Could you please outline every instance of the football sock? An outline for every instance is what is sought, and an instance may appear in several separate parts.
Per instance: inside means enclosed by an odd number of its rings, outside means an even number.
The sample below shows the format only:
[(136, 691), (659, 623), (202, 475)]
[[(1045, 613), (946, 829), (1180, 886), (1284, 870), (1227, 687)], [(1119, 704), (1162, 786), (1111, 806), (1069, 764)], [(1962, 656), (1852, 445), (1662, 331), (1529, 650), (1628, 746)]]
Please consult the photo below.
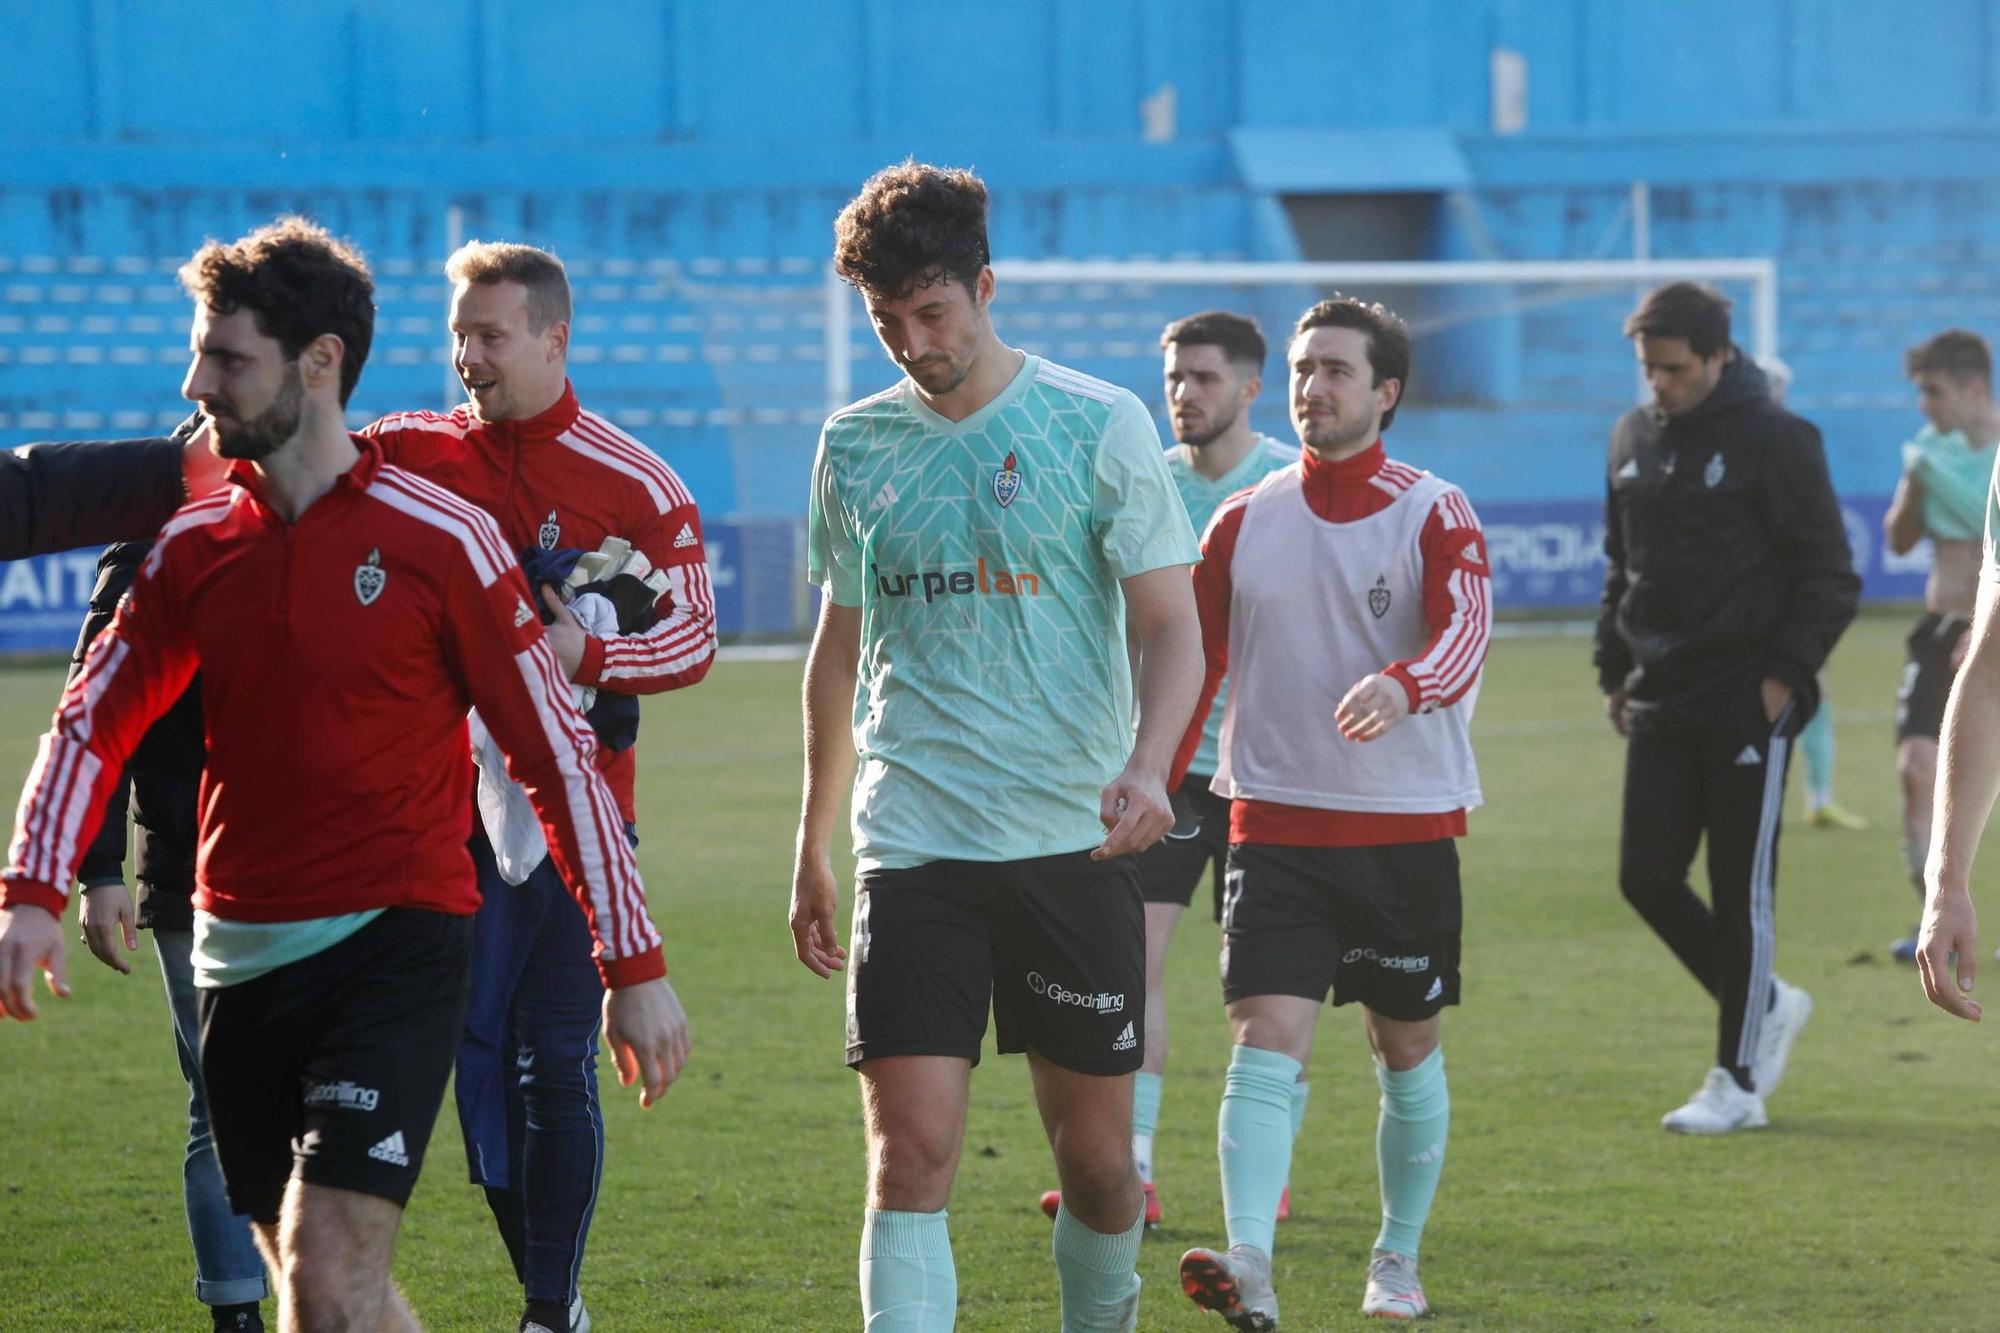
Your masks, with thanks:
[(1229, 1244), (1249, 1244), (1269, 1255), (1273, 1250), (1277, 1206), (1290, 1171), (1294, 1092), (1302, 1067), (1299, 1062), (1279, 1052), (1237, 1045), (1227, 1072), (1218, 1120), (1218, 1153)]
[(1441, 1047), (1410, 1071), (1392, 1071), (1378, 1061), (1375, 1070), (1382, 1093), (1377, 1143), (1383, 1222), (1375, 1247), (1415, 1258), (1440, 1177), (1449, 1131), (1449, 1100)]
[(868, 1209), (865, 1216), (858, 1267), (866, 1333), (938, 1333), (954, 1328), (957, 1286), (945, 1210), (928, 1213)]
[(1310, 1094), (1310, 1084), (1308, 1080), (1300, 1079), (1294, 1083), (1291, 1101), (1292, 1133), (1295, 1142), (1302, 1129)]
[(1835, 743), (1830, 709), (1821, 706), (1800, 736), (1799, 744), (1806, 761), (1808, 799), (1814, 809), (1831, 801), (1835, 758)]
[(1135, 1270), (1143, 1231), (1143, 1207), (1129, 1228), (1118, 1234), (1098, 1233), (1077, 1219), (1064, 1204), (1057, 1212), (1051, 1246), (1060, 1281), (1063, 1333), (1130, 1333), (1136, 1326), (1141, 1281)]
[(1153, 1179), (1153, 1143), (1158, 1123), (1162, 1089), (1162, 1076), (1141, 1071), (1136, 1075), (1134, 1087), (1133, 1132), (1132, 1142), (1135, 1161), (1141, 1180), (1150, 1184)]

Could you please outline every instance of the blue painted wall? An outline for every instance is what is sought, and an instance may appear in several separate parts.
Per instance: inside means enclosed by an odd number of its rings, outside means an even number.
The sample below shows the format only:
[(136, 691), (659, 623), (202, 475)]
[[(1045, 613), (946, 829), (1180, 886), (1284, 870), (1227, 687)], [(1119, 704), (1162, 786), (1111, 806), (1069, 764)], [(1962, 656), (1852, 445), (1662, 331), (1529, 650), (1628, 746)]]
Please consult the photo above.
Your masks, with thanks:
[[(994, 250), (1007, 257), (1297, 257), (1303, 248), (1288, 202), (1377, 190), (1434, 196), (1418, 257), (1550, 258), (1629, 254), (1631, 182), (1650, 183), (1653, 253), (1673, 257), (1772, 254), (1783, 268), (1783, 349), (1799, 375), (1795, 403), (1824, 426), (1838, 486), (1856, 497), (1886, 493), (1912, 416), (1900, 350), (1948, 323), (2000, 331), (2000, 0), (1398, 0), (958, 0), (769, 0), (753, 8), (688, 0), (442, 0), (438, 3), (53, 0), (0, 8), (0, 76), (11, 91), (0, 150), (0, 441), (140, 432), (176, 415), (186, 309), (171, 270), (205, 236), (235, 234), (284, 209), (306, 209), (363, 244), (381, 277), (381, 330), (354, 407), (363, 415), (444, 399), (441, 260), (454, 207), (469, 234), (528, 239), (563, 252), (578, 279), (578, 386), (677, 466), (713, 514), (796, 514), (824, 396), (819, 282), (833, 213), (868, 171), (907, 154), (975, 165), (994, 188)], [(1395, 430), (1397, 449), (1495, 502), (1585, 499), (1596, 492), (1603, 435), (1634, 389), (1617, 325), (1630, 291), (1577, 301), (1503, 292), (1500, 322), (1479, 332), (1448, 324), (1418, 339), (1416, 399)], [(1080, 290), (1004, 293), (1002, 332), (1158, 399), (1157, 328), (1195, 294)], [(1494, 52), (1525, 62), (1524, 124), (1495, 132)], [(884, 378), (880, 358), (863, 346), (857, 389)]]

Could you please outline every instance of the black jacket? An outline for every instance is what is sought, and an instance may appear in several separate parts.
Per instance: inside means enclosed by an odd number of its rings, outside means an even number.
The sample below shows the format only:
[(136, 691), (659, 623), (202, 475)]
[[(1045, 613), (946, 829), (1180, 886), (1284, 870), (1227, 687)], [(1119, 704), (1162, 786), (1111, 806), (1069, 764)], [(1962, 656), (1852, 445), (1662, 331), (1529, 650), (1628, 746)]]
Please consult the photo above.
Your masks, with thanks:
[(0, 452), (0, 560), (13, 560), (100, 543), (151, 538), (186, 500), (182, 469), (183, 440), (198, 418), (190, 418), (172, 437), (109, 442), (38, 443)]
[(1792, 721), (1801, 727), (1818, 705), (1817, 673), (1856, 611), (1860, 588), (1816, 427), (1772, 403), (1762, 371), (1734, 350), (1714, 391), (1689, 413), (1669, 420), (1650, 405), (1627, 414), (1614, 429), (1608, 460), (1604, 542), (1607, 568), (1594, 656), (1602, 691), (1626, 689), (1633, 726), (1678, 725), (1728, 718), (1767, 676), (1788, 683), (1798, 704)]
[[(108, 804), (98, 836), (81, 860), (77, 878), (84, 885), (122, 879), (128, 790), (136, 843), (137, 921), (142, 928), (191, 931), (198, 791), (206, 755), (198, 676), (176, 703), (149, 728), (134, 751)], [(109, 548), (100, 559), (97, 580), (72, 660), (72, 677), (97, 634), (109, 623), (151, 545), (151, 541), (122, 543)]]

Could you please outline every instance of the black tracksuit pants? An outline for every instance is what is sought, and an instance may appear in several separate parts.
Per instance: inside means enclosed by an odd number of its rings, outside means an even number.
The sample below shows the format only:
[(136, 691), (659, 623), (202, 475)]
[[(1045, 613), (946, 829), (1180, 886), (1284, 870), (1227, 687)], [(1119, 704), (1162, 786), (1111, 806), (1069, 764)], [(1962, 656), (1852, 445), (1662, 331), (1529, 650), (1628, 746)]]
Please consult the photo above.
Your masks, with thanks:
[[(1625, 897), (1717, 1001), (1720, 1009), (1716, 1061), (1747, 1087), (1772, 990), (1777, 849), (1795, 706), (1789, 706), (1774, 725), (1767, 721), (1753, 685), (1750, 706), (1725, 710), (1727, 715), (1698, 723), (1669, 723), (1663, 719), (1636, 719), (1628, 746), (1620, 852), (1620, 886)], [(1692, 891), (1687, 874), (1705, 834), (1712, 907)]]

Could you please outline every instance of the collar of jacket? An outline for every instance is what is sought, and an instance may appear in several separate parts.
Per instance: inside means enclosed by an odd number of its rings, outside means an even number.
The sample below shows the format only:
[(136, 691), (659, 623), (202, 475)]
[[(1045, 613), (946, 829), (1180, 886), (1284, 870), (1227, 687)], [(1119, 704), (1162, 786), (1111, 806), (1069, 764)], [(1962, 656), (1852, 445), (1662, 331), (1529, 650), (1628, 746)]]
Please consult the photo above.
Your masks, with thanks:
[(493, 439), (528, 445), (553, 441), (571, 429), (579, 417), (581, 409), (571, 382), (566, 379), (562, 393), (552, 405), (537, 415), (527, 418), (488, 422), (482, 419), (478, 422), (480, 431)]
[[(315, 507), (331, 497), (360, 492), (372, 483), (383, 464), (380, 446), (371, 438), (350, 433), (349, 438), (358, 450), (359, 457), (349, 470), (337, 479), (328, 493), (313, 503)], [(269, 504), (265, 497), (262, 477), (250, 462), (238, 459), (230, 464), (227, 475), (229, 481), (243, 491), (257, 513), (267, 521), (283, 525), (285, 521)]]
[(1701, 426), (1715, 417), (1752, 403), (1770, 400), (1768, 380), (1761, 368), (1732, 344), (1721, 374), (1714, 389), (1690, 411), (1678, 417), (1667, 417), (1654, 402), (1648, 406), (1655, 423), (1663, 429), (1671, 425), (1680, 428)]

